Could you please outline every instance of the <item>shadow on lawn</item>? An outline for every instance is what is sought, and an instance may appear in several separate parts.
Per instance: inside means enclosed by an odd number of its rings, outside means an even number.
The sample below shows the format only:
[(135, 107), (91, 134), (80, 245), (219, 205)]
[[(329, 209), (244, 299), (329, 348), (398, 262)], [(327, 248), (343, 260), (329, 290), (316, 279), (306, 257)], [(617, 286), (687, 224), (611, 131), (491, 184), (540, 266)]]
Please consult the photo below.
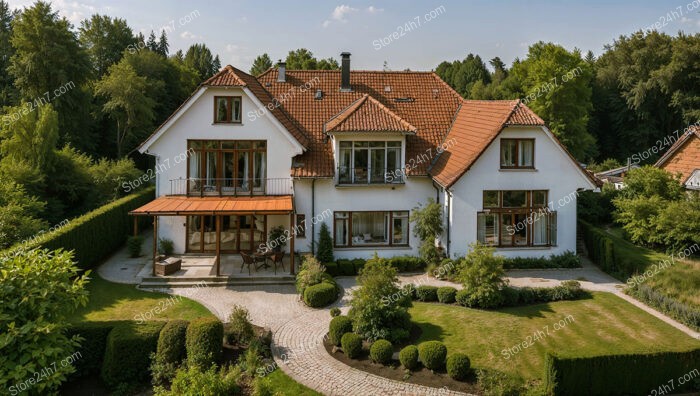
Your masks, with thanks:
[(533, 318), (543, 318), (545, 317), (544, 313), (553, 313), (552, 304), (557, 303), (561, 303), (577, 301), (589, 300), (593, 298), (593, 295), (589, 292), (585, 291), (581, 298), (573, 300), (564, 300), (552, 302), (534, 304), (503, 308), (498, 309), (497, 311), (505, 314), (532, 319)]

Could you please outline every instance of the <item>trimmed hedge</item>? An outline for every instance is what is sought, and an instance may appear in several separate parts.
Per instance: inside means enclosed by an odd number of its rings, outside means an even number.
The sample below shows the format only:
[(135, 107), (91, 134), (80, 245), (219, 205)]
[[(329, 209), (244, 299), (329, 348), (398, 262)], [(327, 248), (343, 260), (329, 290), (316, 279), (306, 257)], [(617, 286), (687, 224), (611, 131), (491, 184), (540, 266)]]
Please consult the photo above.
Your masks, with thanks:
[[(40, 248), (52, 251), (61, 248), (65, 250), (74, 252), (74, 258), (80, 268), (84, 270), (92, 269), (115, 251), (123, 246), (128, 236), (133, 233), (133, 220), (127, 213), (153, 200), (155, 188), (150, 187), (138, 192), (127, 196), (96, 209), (70, 221), (66, 226), (59, 228), (55, 231), (41, 236), (22, 246), (27, 249)], [(149, 221), (144, 216), (140, 221), (139, 227), (143, 229)]]
[(392, 357), (393, 353), (393, 348), (392, 343), (386, 340), (380, 339), (372, 344), (370, 348), (370, 357), (373, 362), (378, 363), (386, 365), (391, 362)]
[(452, 378), (459, 381), (465, 380), (470, 371), (470, 360), (466, 354), (460, 353), (454, 353), (447, 358), (446, 366), (448, 375)]
[(442, 342), (436, 341), (427, 341), (418, 345), (418, 348), (420, 360), (426, 368), (433, 370), (442, 370), (445, 366), (447, 354), (447, 348)]
[(179, 364), (186, 356), (186, 350), (185, 346), (187, 329), (189, 322), (182, 320), (174, 320), (166, 323), (160, 332), (157, 345), (156, 356), (157, 360), (162, 363), (166, 363)]
[(504, 269), (532, 269), (555, 268), (580, 268), (581, 266), (579, 257), (573, 251), (568, 251), (560, 255), (551, 255), (548, 257), (523, 257), (505, 258), (503, 263)]
[[(697, 375), (698, 362), (700, 362), (700, 348), (685, 352), (665, 352), (646, 354), (615, 355), (579, 358), (573, 357), (560, 357), (550, 353), (545, 354), (545, 387), (554, 395), (582, 395), (633, 394), (646, 395), (653, 389), (657, 389), (671, 380), (679, 378), (694, 371)], [(674, 393), (693, 390), (693, 380), (683, 384), (675, 381)]]
[(603, 271), (626, 278), (637, 273), (644, 270), (630, 258), (624, 255), (617, 254), (614, 245), (614, 241), (603, 231), (584, 221), (579, 221), (580, 227), (589, 257), (600, 266)]
[(156, 351), (160, 332), (166, 322), (146, 322), (140, 325), (133, 322), (121, 322), (112, 329), (107, 338), (104, 359), (101, 372), (101, 376), (106, 385), (113, 389), (126, 385), (134, 385), (147, 379), (149, 375), (150, 354)]
[(188, 363), (204, 370), (208, 369), (214, 363), (221, 362), (223, 341), (224, 329), (222, 322), (215, 318), (198, 318), (190, 322), (186, 332), (186, 350)]
[(321, 264), (325, 267), (326, 273), (327, 273), (332, 276), (339, 276), (339, 272), (337, 263), (335, 262), (329, 262), (327, 263), (323, 263)]
[(340, 259), (336, 261), (338, 268), (338, 272), (340, 276), (352, 276), (356, 275), (356, 271), (354, 266), (352, 260), (346, 259)]
[(392, 267), (396, 268), (398, 272), (411, 272), (424, 271), (426, 267), (426, 262), (422, 258), (414, 256), (396, 256), (389, 259), (389, 263)]
[(99, 375), (103, 363), (107, 342), (108, 336), (112, 329), (121, 322), (113, 321), (107, 321), (103, 322), (84, 322), (73, 324), (67, 329), (67, 337), (81, 336), (80, 347), (75, 351), (80, 353), (80, 358), (73, 363), (76, 370), (71, 376), (76, 378)]
[(469, 302), (470, 293), (466, 290), (462, 289), (456, 292), (455, 299), (457, 304), (465, 307), (468, 306)]
[(451, 304), (455, 302), (456, 295), (457, 291), (454, 287), (446, 286), (437, 288), (437, 298), (440, 303)]
[(357, 258), (358, 259), (353, 259), (352, 262), (353, 265), (355, 270), (355, 274), (359, 274), (360, 272), (364, 267), (366, 263), (366, 261), (365, 259)]
[(348, 358), (354, 359), (360, 356), (362, 352), (362, 337), (355, 333), (347, 333), (342, 336), (341, 341), (341, 346), (343, 351)]
[(329, 325), (329, 342), (338, 347), (341, 343), (341, 339), (344, 334), (352, 332), (352, 320), (347, 316), (335, 316), (331, 321)]
[(431, 302), (438, 301), (438, 293), (437, 295), (438, 288), (435, 286), (430, 286), (424, 285), (416, 288), (416, 296), (419, 301), (426, 302)]
[(419, 358), (419, 353), (418, 348), (414, 345), (408, 345), (402, 349), (399, 353), (399, 361), (406, 369), (410, 370), (414, 370), (418, 368), (419, 364), (418, 360)]
[(303, 298), (305, 303), (309, 306), (315, 308), (320, 308), (328, 305), (334, 302), (338, 296), (338, 290), (337, 285), (325, 281), (308, 287), (304, 291)]

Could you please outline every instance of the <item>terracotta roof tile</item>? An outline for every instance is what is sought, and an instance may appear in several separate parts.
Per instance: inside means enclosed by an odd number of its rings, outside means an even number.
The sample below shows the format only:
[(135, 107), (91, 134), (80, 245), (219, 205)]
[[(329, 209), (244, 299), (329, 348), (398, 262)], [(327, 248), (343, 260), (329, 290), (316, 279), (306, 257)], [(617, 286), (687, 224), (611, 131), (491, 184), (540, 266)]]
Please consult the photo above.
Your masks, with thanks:
[(700, 169), (700, 127), (692, 125), (684, 135), (675, 142), (663, 156), (659, 159), (655, 165), (668, 171), (675, 174), (680, 173), (682, 181), (687, 181), (695, 170)]
[[(270, 69), (257, 78), (274, 97), (283, 97), (286, 93), (294, 91), (295, 95), (290, 95), (280, 104), (291, 119), (311, 140), (308, 151), (294, 159), (294, 164), (301, 165), (293, 168), (292, 175), (296, 177), (332, 177), (334, 173), (334, 162), (331, 144), (323, 129), (329, 120), (350, 107), (366, 95), (370, 96), (394, 115), (414, 127), (416, 134), (407, 136), (406, 158), (414, 158), (441, 144), (452, 122), (462, 100), (460, 96), (432, 72), (417, 72), (351, 71), (352, 92), (340, 92), (341, 75), (339, 71), (301, 70), (286, 70), (286, 82), (277, 82), (277, 69)], [(409, 171), (409, 175), (427, 175), (428, 162)], [(316, 89), (322, 90), (322, 100), (313, 99)], [(312, 87), (304, 92), (297, 88), (304, 85)], [(358, 123), (368, 121), (362, 117), (357, 117)], [(357, 127), (354, 120), (352, 127)]]
[(392, 132), (415, 133), (416, 128), (397, 115), (377, 100), (367, 94), (365, 95), (326, 123), (325, 128), (325, 132)]

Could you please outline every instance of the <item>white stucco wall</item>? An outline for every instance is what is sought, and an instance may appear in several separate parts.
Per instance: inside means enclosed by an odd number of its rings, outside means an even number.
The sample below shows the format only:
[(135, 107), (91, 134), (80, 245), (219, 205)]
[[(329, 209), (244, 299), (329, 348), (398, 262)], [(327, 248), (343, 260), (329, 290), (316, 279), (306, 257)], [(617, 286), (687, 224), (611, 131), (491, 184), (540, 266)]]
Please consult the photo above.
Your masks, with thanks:
[[(157, 196), (169, 195), (171, 190), (170, 179), (187, 178), (187, 140), (199, 139), (206, 140), (267, 140), (267, 178), (289, 178), (292, 158), (302, 152), (290, 139), (288, 133), (281, 131), (275, 118), (266, 111), (262, 117), (249, 117), (249, 111), (259, 110), (260, 102), (249, 96), (240, 88), (207, 88), (162, 135), (148, 147), (148, 153), (156, 156), (157, 181), (156, 179)], [(214, 96), (242, 96), (242, 124), (213, 124)], [(159, 237), (171, 239), (174, 243), (175, 252), (180, 253), (185, 252), (185, 218), (164, 216), (159, 218)], [(288, 217), (270, 216), (268, 220), (268, 229), (278, 224), (289, 225)]]
[[(594, 188), (591, 182), (576, 166), (571, 159), (555, 142), (548, 131), (541, 128), (510, 127), (504, 130), (485, 151), (469, 171), (451, 187), (452, 197), (450, 216), (451, 225), (450, 234), (450, 256), (460, 256), (466, 254), (469, 244), (475, 242), (477, 237), (477, 213), (483, 209), (483, 190), (549, 190), (550, 210), (557, 211), (557, 246), (548, 247), (502, 248), (497, 249), (498, 254), (508, 257), (536, 257), (562, 253), (568, 250), (576, 252), (576, 191), (580, 189), (590, 189)], [(500, 138), (535, 138), (535, 170), (500, 170), (500, 142)], [(440, 201), (444, 203), (447, 197), (444, 193)]]
[[(312, 181), (308, 179), (295, 180), (295, 206), (297, 213), (306, 214), (307, 224), (315, 215), (318, 222), (314, 226), (317, 244), (321, 221), (325, 222), (333, 234), (333, 212), (338, 211), (409, 211), (421, 203), (425, 203), (429, 197), (435, 198), (437, 193), (429, 177), (409, 177), (404, 185), (380, 186), (366, 186), (336, 187), (334, 179), (315, 179), (315, 208), (313, 216), (311, 209), (311, 189)], [(409, 228), (409, 247), (338, 248), (333, 251), (336, 258), (369, 258), (376, 252), (381, 257), (391, 257), (399, 255), (417, 255), (420, 242), (412, 233), (412, 224)], [(306, 238), (297, 239), (295, 248), (303, 252), (311, 251), (311, 225), (308, 224)]]

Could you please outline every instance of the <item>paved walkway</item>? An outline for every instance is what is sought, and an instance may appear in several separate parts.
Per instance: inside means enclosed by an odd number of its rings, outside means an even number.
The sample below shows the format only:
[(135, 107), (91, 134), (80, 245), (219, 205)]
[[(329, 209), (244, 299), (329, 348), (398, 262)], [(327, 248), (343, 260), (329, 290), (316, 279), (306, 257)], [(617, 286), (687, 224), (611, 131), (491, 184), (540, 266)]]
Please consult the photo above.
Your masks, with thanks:
[[(311, 309), (302, 303), (292, 285), (264, 285), (260, 286), (211, 287), (195, 289), (177, 288), (162, 291), (187, 296), (203, 304), (225, 322), (233, 304), (243, 305), (250, 311), (252, 323), (272, 329), (273, 335), (273, 355), (278, 366), (297, 382), (326, 395), (462, 395), (462, 393), (396, 381), (355, 369), (340, 362), (328, 354), (323, 345), (323, 339), (327, 331), (330, 320), (329, 308), (321, 309)], [(582, 269), (526, 270), (511, 271), (507, 273), (510, 284), (517, 286), (534, 286), (545, 287), (554, 286), (565, 280), (579, 280), (586, 290), (610, 292), (694, 337), (700, 339), (700, 334), (633, 299), (622, 292), (622, 284), (598, 269), (589, 262), (585, 260)], [(98, 269), (99, 274), (107, 279), (125, 283), (139, 283), (133, 268), (124, 270), (124, 265), (119, 262), (119, 253)], [(403, 275), (399, 279), (402, 284), (409, 283), (440, 286), (448, 285), (461, 288), (453, 283), (434, 279), (423, 274)], [(338, 282), (344, 289), (344, 294), (335, 305), (347, 314), (349, 294), (356, 285), (354, 277), (338, 277)]]

